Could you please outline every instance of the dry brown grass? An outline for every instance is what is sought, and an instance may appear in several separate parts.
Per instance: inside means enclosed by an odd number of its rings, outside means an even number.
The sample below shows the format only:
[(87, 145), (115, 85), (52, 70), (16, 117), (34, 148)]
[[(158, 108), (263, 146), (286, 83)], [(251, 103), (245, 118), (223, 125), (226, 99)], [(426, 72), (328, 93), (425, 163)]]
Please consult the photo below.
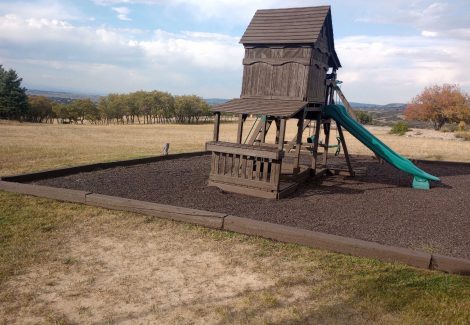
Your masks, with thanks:
[[(204, 144), (212, 139), (213, 126), (209, 124), (193, 125), (113, 125), (105, 126), (83, 125), (60, 125), (7, 123), (3, 122), (0, 126), (0, 171), (1, 175), (65, 166), (71, 166), (79, 164), (140, 157), (161, 154), (163, 143), (170, 143), (170, 153), (204, 150)], [(414, 158), (462, 161), (470, 161), (470, 142), (435, 139), (401, 137), (388, 134), (388, 128), (375, 128), (373, 132), (384, 142), (403, 155)], [(235, 141), (237, 123), (223, 123), (221, 127), (221, 141)], [(346, 133), (347, 143), (351, 153), (366, 154), (372, 153), (353, 137)], [(292, 139), (295, 134), (295, 121), (289, 121), (286, 139)], [(275, 133), (271, 129), (267, 139), (271, 141)], [(251, 120), (246, 125), (246, 132), (248, 132)], [(305, 130), (304, 138), (308, 136), (308, 130)], [(334, 142), (335, 131), (332, 131)]]
[[(379, 323), (470, 323), (470, 283), (468, 278), (421, 270), (281, 243), (126, 213), (0, 192), (0, 324), (71, 324), (76, 323), (125, 324), (144, 323), (265, 324), (346, 323), (350, 324)], [(0, 175), (73, 164), (158, 154), (164, 141), (172, 143), (172, 152), (201, 150), (205, 141), (211, 139), (212, 125), (186, 126), (97, 126), (2, 124), (0, 128)], [(222, 131), (235, 135), (236, 124), (223, 124)], [(407, 141), (402, 150), (408, 150), (410, 138), (390, 137), (396, 141)]]
[[(470, 321), (470, 282), (465, 278), (326, 252), (296, 245), (287, 244), (132, 214), (0, 192), (0, 222), (9, 224), (7, 232), (1, 227), (0, 234), (7, 239), (0, 243), (2, 265), (14, 264), (9, 276), (0, 281), (0, 324), (292, 324), (321, 323), (349, 324), (464, 323)], [(11, 256), (12, 251), (19, 255)]]

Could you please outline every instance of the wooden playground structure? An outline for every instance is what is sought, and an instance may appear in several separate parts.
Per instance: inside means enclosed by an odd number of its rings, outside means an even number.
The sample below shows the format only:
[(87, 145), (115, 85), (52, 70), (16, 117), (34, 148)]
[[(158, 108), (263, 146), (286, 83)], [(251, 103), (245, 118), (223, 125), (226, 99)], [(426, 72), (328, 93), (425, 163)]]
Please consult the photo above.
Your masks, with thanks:
[[(293, 192), (299, 184), (312, 176), (319, 176), (330, 172), (354, 175), (341, 125), (337, 122), (337, 144), (331, 144), (331, 119), (324, 116), (323, 106), (334, 103), (335, 94), (353, 115), (349, 104), (340, 89), (336, 80), (336, 72), (341, 66), (335, 50), (330, 6), (317, 7), (259, 10), (255, 14), (240, 42), (244, 45), (245, 51), (242, 89), (240, 97), (213, 108), (215, 116), (213, 141), (206, 143), (206, 149), (212, 152), (211, 167), (209, 185), (218, 187), (226, 191), (266, 198), (281, 198)], [(220, 114), (225, 113), (238, 114), (238, 129), (235, 143), (219, 141), (220, 125)], [(343, 151), (347, 169), (343, 170), (328, 168), (328, 153), (331, 148)], [(295, 138), (285, 141), (287, 119), (296, 119), (297, 132)], [(267, 143), (266, 136), (269, 130), (275, 128), (275, 143)], [(248, 116), (256, 116), (255, 124), (249, 129), (244, 126)], [(309, 138), (303, 139), (304, 131), (308, 128), (314, 130)], [(322, 128), (324, 135), (324, 141), (320, 141)]]

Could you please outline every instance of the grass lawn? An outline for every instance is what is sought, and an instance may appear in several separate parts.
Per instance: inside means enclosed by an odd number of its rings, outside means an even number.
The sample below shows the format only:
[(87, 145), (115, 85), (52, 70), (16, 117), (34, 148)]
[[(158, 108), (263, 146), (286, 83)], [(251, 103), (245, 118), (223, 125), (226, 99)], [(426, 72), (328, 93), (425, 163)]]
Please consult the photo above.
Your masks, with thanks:
[[(417, 269), (277, 242), (132, 214), (9, 193), (0, 191), (0, 324), (51, 323), (55, 324), (98, 323), (110, 324), (117, 323), (270, 323), (274, 324), (337, 323), (431, 323), (470, 324), (470, 278)], [(198, 150), (211, 135), (211, 126), (74, 126), (1, 124), (0, 129), (0, 175), (74, 164), (149, 155), (159, 153), (164, 142), (171, 142), (172, 152)], [(460, 160), (461, 151), (453, 156), (438, 149), (462, 143), (465, 156), (470, 157), (470, 148), (463, 142), (423, 139), (415, 139), (424, 143), (443, 159)], [(383, 135), (382, 140), (393, 139), (405, 150), (414, 144), (413, 139)], [(223, 124), (224, 128), (236, 129), (235, 124)]]

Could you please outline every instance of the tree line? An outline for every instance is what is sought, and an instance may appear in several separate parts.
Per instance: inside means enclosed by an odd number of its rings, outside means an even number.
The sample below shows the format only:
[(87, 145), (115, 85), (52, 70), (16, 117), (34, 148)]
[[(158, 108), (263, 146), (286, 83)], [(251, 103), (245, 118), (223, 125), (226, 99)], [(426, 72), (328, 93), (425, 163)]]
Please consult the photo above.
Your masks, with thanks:
[(7, 71), (0, 64), (0, 119), (4, 119), (43, 123), (52, 123), (56, 121), (60, 123), (74, 123), (83, 124), (85, 121), (96, 124), (120, 123), (124, 124), (141, 123), (145, 124), (164, 123), (196, 123), (210, 119), (212, 115), (209, 104), (201, 97), (194, 95), (175, 96), (167, 92), (159, 91), (138, 91), (126, 94), (111, 94), (101, 97), (97, 103), (89, 99), (79, 99), (66, 103), (57, 103), (43, 96), (27, 96), (25, 87), (21, 87), (22, 79), (18, 77), (17, 73), (11, 69)]
[(141, 123), (145, 124), (166, 123), (196, 123), (210, 119), (212, 115), (210, 107), (201, 97), (193, 95), (174, 96), (168, 92), (156, 91), (138, 91), (133, 93), (123, 94), (111, 94), (101, 97), (97, 103), (89, 99), (78, 99), (66, 104), (51, 103), (52, 116), (60, 123), (83, 123), (86, 121), (96, 124), (106, 124), (113, 123), (128, 124)]

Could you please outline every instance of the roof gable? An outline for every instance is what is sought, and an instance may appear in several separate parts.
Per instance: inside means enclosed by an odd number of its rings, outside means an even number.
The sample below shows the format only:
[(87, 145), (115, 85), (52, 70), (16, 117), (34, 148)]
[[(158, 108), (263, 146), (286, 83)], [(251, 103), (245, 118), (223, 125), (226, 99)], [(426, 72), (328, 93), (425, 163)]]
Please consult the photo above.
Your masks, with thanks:
[(326, 19), (330, 14), (330, 6), (318, 6), (316, 7), (290, 8), (282, 9), (271, 9), (257, 10), (254, 16), (241, 39), (239, 43), (248, 44), (312, 44), (316, 42), (324, 24)]

